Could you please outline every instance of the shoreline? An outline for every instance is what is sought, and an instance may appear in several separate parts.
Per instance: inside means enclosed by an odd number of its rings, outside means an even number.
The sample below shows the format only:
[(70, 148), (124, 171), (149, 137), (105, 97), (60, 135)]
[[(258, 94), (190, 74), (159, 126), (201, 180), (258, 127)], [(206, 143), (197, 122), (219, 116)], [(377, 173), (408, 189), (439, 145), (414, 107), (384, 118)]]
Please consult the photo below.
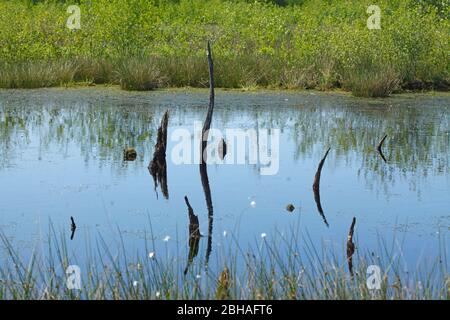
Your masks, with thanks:
[[(311, 89), (297, 89), (275, 88), (258, 87), (249, 89), (233, 88), (223, 88), (219, 87), (214, 89), (219, 93), (224, 93), (263, 94), (268, 93), (272, 94), (276, 93), (285, 94), (304, 94), (308, 93), (312, 95), (323, 95), (347, 97), (357, 100), (372, 101), (383, 101), (394, 98), (421, 97), (450, 97), (450, 91), (432, 90), (410, 91), (411, 90), (397, 92), (385, 97), (365, 97), (355, 96), (350, 92), (339, 88), (327, 90)], [(121, 89), (120, 85), (114, 84), (86, 84), (82, 82), (79, 82), (69, 85), (35, 88), (0, 88), (0, 93), (23, 92), (50, 91), (60, 92), (63, 91), (106, 91), (115, 92), (123, 94), (136, 95), (142, 95), (154, 93), (180, 93), (184, 92), (195, 93), (204, 91), (208, 92), (209, 88), (187, 86), (179, 87), (164, 87), (151, 90), (127, 90)]]

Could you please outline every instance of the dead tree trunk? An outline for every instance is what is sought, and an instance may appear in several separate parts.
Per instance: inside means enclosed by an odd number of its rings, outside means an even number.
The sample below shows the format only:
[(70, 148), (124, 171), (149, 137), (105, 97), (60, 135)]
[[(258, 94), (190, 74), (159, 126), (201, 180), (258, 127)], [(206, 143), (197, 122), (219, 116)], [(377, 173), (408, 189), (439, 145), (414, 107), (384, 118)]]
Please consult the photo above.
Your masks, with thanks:
[(203, 125), (202, 132), (201, 152), (200, 157), (200, 163), (206, 162), (206, 154), (204, 154), (207, 145), (207, 141), (212, 120), (214, 105), (215, 94), (214, 91), (214, 76), (213, 74), (214, 70), (210, 44), (208, 40), (207, 49), (207, 54), (209, 69), (210, 94), (209, 100), (209, 104), (206, 118)]
[(214, 91), (214, 74), (213, 61), (211, 51), (211, 46), (208, 40), (207, 49), (207, 55), (209, 68), (210, 88), (209, 104), (206, 117), (203, 125), (202, 132), (202, 139), (200, 147), (200, 163), (199, 167), (201, 180), (206, 202), (208, 214), (208, 237), (205, 261), (206, 268), (208, 265), (210, 256), (212, 249), (213, 216), (213, 207), (210, 187), (208, 178), (206, 162), (207, 158), (205, 152), (209, 131), (211, 125), (214, 106), (214, 100), (215, 96)]

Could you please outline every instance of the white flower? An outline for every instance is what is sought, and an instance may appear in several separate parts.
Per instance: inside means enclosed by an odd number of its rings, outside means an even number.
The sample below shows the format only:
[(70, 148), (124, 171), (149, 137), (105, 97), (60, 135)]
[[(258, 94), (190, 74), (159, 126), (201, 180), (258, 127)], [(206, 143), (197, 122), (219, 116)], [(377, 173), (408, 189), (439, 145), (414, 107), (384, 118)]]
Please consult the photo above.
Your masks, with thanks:
[(169, 237), (168, 235), (164, 237), (163, 241), (168, 242), (170, 239), (170, 235)]
[(223, 231), (223, 236), (226, 237), (227, 235), (227, 231), (225, 231), (227, 230)]
[(265, 233), (261, 233), (261, 238), (264, 238), (262, 239), (266, 238), (267, 234)]
[(148, 256), (151, 260), (152, 259), (155, 257), (155, 252), (149, 252)]
[(133, 281), (133, 286), (136, 287), (137, 287), (138, 283), (138, 281)]
[(196, 279), (200, 279), (201, 277), (201, 275), (197, 274), (196, 277)]
[(255, 208), (256, 206), (256, 202), (255, 201), (251, 201), (250, 204), (251, 207)]
[(155, 294), (155, 295), (158, 299), (160, 297), (160, 293), (158, 290)]

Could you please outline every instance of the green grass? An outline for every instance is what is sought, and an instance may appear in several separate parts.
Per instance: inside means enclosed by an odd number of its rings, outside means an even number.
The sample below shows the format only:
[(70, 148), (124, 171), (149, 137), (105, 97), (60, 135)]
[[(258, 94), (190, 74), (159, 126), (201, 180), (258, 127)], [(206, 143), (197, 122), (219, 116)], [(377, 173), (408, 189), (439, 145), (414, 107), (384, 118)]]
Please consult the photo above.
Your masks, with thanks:
[[(67, 234), (57, 232), (51, 227), (47, 241), (36, 245), (30, 255), (25, 257), (15, 247), (4, 233), (0, 233), (3, 260), (0, 266), (0, 299), (449, 299), (450, 279), (448, 272), (445, 246), (441, 246), (441, 253), (434, 258), (430, 257), (418, 262), (415, 270), (405, 271), (402, 254), (396, 245), (396, 239), (389, 243), (380, 238), (378, 250), (373, 252), (358, 247), (354, 256), (355, 274), (351, 277), (347, 268), (344, 245), (330, 246), (315, 244), (308, 235), (302, 237), (294, 231), (289, 235), (271, 234), (265, 239), (259, 239), (247, 250), (243, 250), (239, 240), (231, 235), (227, 246), (214, 248), (214, 263), (205, 269), (204, 257), (196, 257), (187, 274), (182, 274), (187, 258), (187, 247), (177, 248), (175, 256), (164, 249), (150, 259), (148, 252), (155, 251), (154, 240), (149, 233), (142, 242), (145, 252), (127, 252), (121, 235), (115, 246), (106, 243), (101, 236), (92, 238), (85, 234), (75, 235), (86, 238), (86, 244), (83, 250), (86, 260), (81, 266), (81, 290), (69, 290), (66, 286), (67, 279), (64, 271), (70, 264), (78, 264), (78, 260), (71, 248)], [(371, 291), (366, 287), (366, 272), (368, 265), (379, 265), (382, 272), (381, 290)], [(237, 261), (244, 261), (241, 266)], [(200, 252), (205, 249), (201, 245)]]
[(68, 61), (56, 61), (46, 62), (41, 61), (37, 62), (4, 63), (0, 67), (0, 88), (36, 88), (57, 86), (67, 84), (74, 81), (74, 77), (77, 71), (77, 66), (74, 62)]
[(152, 58), (138, 57), (132, 57), (134, 58), (122, 59), (117, 65), (117, 78), (122, 89), (129, 90), (135, 90), (142, 91), (155, 89), (163, 84), (164, 78), (159, 68), (153, 60)]
[(73, 81), (119, 84), (126, 90), (145, 90), (160, 87), (207, 87), (208, 76), (205, 49), (207, 40), (212, 41), (218, 87), (251, 89), (258, 88), (321, 89), (344, 88), (359, 96), (384, 96), (418, 83), (425, 83), (427, 88), (449, 89), (450, 80), (450, 62), (448, 58), (450, 27), (448, 0), (439, 2), (416, 0), (381, 0), (377, 2), (381, 9), (381, 30), (368, 30), (366, 24), (368, 16), (366, 10), (373, 0), (345, 0), (333, 2), (322, 0), (305, 0), (294, 6), (279, 6), (263, 1), (184, 0), (174, 1), (113, 0), (79, 1), (81, 10), (81, 30), (69, 30), (66, 26), (68, 1), (13, 1), (1, 0), (0, 8), (0, 88), (57, 86)]

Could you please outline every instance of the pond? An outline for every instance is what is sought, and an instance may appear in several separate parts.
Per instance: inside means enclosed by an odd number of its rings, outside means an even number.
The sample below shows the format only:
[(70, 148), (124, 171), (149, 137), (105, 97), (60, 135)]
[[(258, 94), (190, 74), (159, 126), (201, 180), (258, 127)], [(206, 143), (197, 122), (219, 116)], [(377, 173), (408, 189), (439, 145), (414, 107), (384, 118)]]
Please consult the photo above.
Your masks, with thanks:
[[(251, 162), (247, 153), (243, 164), (208, 164), (206, 173), (210, 191), (210, 212), (198, 164), (177, 164), (171, 151), (179, 144), (175, 135), (182, 129), (190, 134), (192, 150), (196, 151), (195, 124), (204, 122), (208, 101), (208, 90), (180, 90), (139, 93), (124, 92), (113, 88), (84, 88), (78, 89), (0, 90), (0, 230), (25, 256), (37, 243), (46, 241), (50, 224), (64, 233), (70, 250), (82, 255), (88, 241), (100, 235), (110, 246), (122, 242), (130, 256), (147, 249), (145, 239), (151, 239), (152, 251), (186, 257), (188, 251), (189, 219), (185, 196), (198, 216), (201, 234), (199, 259), (223, 253), (220, 248), (236, 240), (243, 251), (268, 239), (291, 232), (299, 232), (320, 247), (329, 246), (344, 250), (352, 218), (356, 217), (355, 236), (358, 249), (376, 251), (381, 237), (392, 244), (410, 269), (418, 260), (435, 257), (447, 241), (450, 222), (450, 95), (404, 95), (383, 99), (360, 99), (339, 93), (269, 91), (253, 92), (217, 91), (212, 127), (224, 132), (228, 129), (249, 130), (257, 134), (279, 132), (267, 155), (277, 155), (277, 169), (270, 174), (263, 174), (264, 164)], [(149, 175), (148, 165), (152, 158), (159, 125), (165, 110), (169, 110), (167, 156), (167, 196)], [(330, 151), (323, 165), (320, 183), (320, 199), (314, 194), (312, 186), (318, 165), (329, 147)], [(134, 147), (138, 155), (134, 161), (124, 161), (124, 147)], [(386, 133), (387, 137), (382, 146), (385, 162), (375, 147)], [(70, 241), (71, 215), (77, 224), (75, 236)]]

